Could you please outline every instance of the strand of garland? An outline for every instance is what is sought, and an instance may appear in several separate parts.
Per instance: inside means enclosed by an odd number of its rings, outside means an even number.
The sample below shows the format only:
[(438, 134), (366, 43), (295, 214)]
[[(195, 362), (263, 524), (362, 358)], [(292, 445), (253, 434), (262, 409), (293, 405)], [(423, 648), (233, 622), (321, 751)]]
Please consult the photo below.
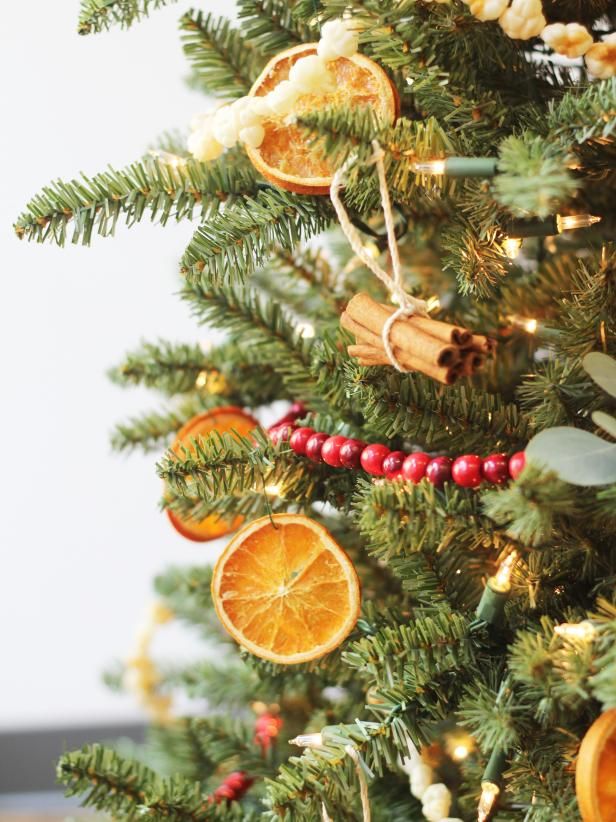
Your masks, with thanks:
[(369, 444), (360, 440), (316, 431), (309, 427), (297, 427), (288, 415), (267, 430), (274, 443), (286, 441), (295, 453), (317, 463), (324, 463), (332, 467), (364, 471), (371, 476), (405, 480), (418, 483), (425, 477), (432, 484), (440, 488), (446, 481), (452, 481), (464, 488), (475, 488), (485, 482), (501, 485), (518, 477), (525, 465), (525, 455), (523, 450), (510, 455), (504, 453), (494, 453), (484, 458), (475, 454), (465, 454), (453, 459), (446, 456), (433, 456), (424, 452), (407, 453), (399, 450), (393, 451), (381, 443)]

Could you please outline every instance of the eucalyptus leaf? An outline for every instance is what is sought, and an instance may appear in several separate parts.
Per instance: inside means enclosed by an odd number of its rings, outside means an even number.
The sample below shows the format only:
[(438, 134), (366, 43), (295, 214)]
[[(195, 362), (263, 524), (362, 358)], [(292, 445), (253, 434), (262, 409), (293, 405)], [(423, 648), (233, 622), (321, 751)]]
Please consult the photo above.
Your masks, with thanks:
[(530, 441), (526, 449), (526, 456), (528, 460), (552, 470), (563, 480), (577, 486), (587, 486), (604, 485), (616, 482), (616, 444), (610, 443), (586, 431), (570, 427), (555, 427), (541, 432)]
[(593, 422), (613, 437), (616, 438), (616, 418), (602, 411), (595, 411), (592, 415)]
[(584, 357), (582, 361), (582, 365), (592, 379), (596, 383), (613, 397), (616, 397), (616, 360), (609, 356), (600, 352), (591, 352)]

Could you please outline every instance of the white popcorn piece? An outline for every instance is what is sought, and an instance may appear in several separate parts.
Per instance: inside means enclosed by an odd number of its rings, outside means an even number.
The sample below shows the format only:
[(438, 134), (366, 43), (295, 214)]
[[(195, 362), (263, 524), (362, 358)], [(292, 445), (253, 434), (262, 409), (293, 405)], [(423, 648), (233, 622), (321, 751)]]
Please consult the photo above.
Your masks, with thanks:
[(268, 107), (275, 115), (283, 117), (292, 112), (296, 102), (301, 93), (300, 89), (289, 80), (283, 80), (270, 92), (264, 98)]
[(419, 760), (412, 763), (409, 773), (410, 785), (410, 791), (412, 795), (418, 799), (422, 799), (433, 780), (433, 772), (432, 768), (422, 761)]
[(193, 129), (188, 138), (187, 143), (188, 150), (193, 157), (199, 161), (206, 162), (216, 159), (221, 156), (224, 150), (224, 146), (219, 143), (213, 135), (212, 131), (213, 113), (192, 119)]
[(616, 75), (616, 33), (612, 33), (604, 37), (602, 41), (593, 45), (585, 54), (585, 60), (588, 71), (595, 77), (599, 79), (606, 79)]
[(448, 815), (451, 805), (451, 794), (448, 788), (442, 783), (436, 783), (429, 786), (423, 795), (422, 800), (422, 811), (428, 822), (441, 822)]
[(482, 21), (490, 21), (498, 19), (508, 6), (509, 0), (463, 0), (469, 7), (471, 14)]
[(546, 20), (543, 14), (541, 0), (513, 0), (511, 6), (503, 12), (499, 19), (500, 26), (508, 36), (514, 39), (526, 40), (539, 35), (546, 26)]
[(327, 67), (326, 61), (317, 55), (309, 55), (298, 60), (291, 68), (289, 74), (289, 81), (302, 93), (316, 93), (332, 89), (332, 78)]
[(546, 26), (541, 33), (541, 37), (547, 45), (557, 53), (570, 58), (576, 58), (585, 54), (593, 44), (593, 37), (585, 26), (573, 22), (568, 24), (556, 23)]
[(260, 124), (259, 123), (242, 128), (239, 133), (239, 141), (253, 148), (258, 148), (263, 142), (265, 135), (265, 128)]
[(321, 29), (321, 37), (317, 47), (317, 53), (319, 57), (326, 61), (334, 60), (340, 57), (350, 58), (358, 51), (359, 35), (358, 30), (350, 28), (350, 22), (343, 19), (328, 20)]
[(239, 117), (239, 107), (236, 107), (233, 104), (220, 107), (214, 114), (212, 124), (212, 133), (215, 139), (226, 148), (231, 148), (238, 142), (240, 126)]

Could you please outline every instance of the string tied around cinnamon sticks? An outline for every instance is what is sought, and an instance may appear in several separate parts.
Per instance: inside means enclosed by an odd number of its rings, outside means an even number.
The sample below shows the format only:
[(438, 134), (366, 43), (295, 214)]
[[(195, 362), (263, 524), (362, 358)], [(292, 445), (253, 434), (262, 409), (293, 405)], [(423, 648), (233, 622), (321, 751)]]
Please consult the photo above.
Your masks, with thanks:
[(389, 361), (398, 371), (403, 372), (408, 370), (397, 358), (391, 342), (391, 333), (394, 323), (402, 317), (409, 317), (414, 314), (427, 315), (427, 303), (423, 300), (415, 298), (405, 291), (402, 281), (402, 272), (395, 232), (394, 218), (386, 178), (384, 162), (384, 153), (377, 140), (372, 140), (373, 153), (368, 163), (376, 165), (379, 182), (379, 188), (393, 273), (392, 278), (367, 251), (340, 198), (340, 190), (343, 185), (349, 169), (357, 160), (357, 156), (353, 155), (335, 172), (330, 189), (330, 196), (340, 223), (341, 228), (355, 253), (362, 261), (383, 283), (399, 306), (384, 324), (382, 331), (382, 345)]
[(389, 275), (367, 251), (341, 200), (340, 191), (350, 167), (357, 162), (357, 155), (350, 157), (334, 175), (330, 191), (330, 195), (342, 229), (354, 252), (387, 288), (393, 300), (399, 304), (398, 308), (378, 303), (366, 294), (360, 293), (351, 299), (341, 317), (341, 325), (355, 335), (356, 344), (348, 347), (348, 353), (358, 359), (361, 366), (391, 365), (400, 372), (419, 371), (447, 385), (451, 385), (463, 376), (470, 376), (482, 366), (486, 357), (493, 349), (493, 341), (481, 335), (476, 335), (461, 327), (433, 319), (428, 316), (427, 303), (408, 294), (403, 287), (401, 266), (395, 234), (394, 221), (383, 160), (384, 154), (376, 139), (373, 143), (374, 154), (369, 162), (376, 165), (393, 275)]

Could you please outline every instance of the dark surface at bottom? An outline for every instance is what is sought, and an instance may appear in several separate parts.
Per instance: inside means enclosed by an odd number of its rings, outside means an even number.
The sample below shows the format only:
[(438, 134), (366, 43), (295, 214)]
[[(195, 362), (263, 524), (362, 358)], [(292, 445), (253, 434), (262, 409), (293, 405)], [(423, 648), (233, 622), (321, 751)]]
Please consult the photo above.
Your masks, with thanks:
[[(31, 792), (58, 790), (55, 774), (57, 760), (63, 752), (80, 748), (85, 744), (97, 741), (114, 740), (123, 737), (138, 742), (143, 741), (144, 729), (143, 725), (101, 725), (99, 726), (5, 732), (0, 734), (0, 794), (23, 794)], [(0, 795), (0, 807), (7, 808)]]

